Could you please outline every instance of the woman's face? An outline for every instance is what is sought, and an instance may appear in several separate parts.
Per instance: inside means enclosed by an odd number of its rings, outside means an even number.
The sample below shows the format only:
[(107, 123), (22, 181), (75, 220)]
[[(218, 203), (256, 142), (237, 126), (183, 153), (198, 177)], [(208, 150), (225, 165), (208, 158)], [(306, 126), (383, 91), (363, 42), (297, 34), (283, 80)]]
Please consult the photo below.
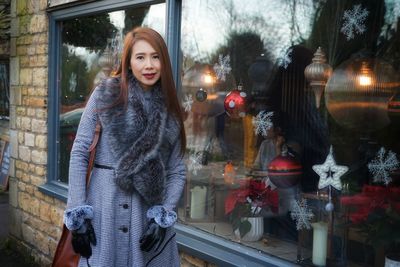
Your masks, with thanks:
[(136, 78), (142, 87), (142, 88), (146, 90), (152, 88), (155, 83), (160, 79), (161, 71), (161, 65), (159, 55), (151, 45), (146, 41), (142, 40), (138, 40), (133, 46), (132, 51), (130, 62), (131, 69), (133, 74)]

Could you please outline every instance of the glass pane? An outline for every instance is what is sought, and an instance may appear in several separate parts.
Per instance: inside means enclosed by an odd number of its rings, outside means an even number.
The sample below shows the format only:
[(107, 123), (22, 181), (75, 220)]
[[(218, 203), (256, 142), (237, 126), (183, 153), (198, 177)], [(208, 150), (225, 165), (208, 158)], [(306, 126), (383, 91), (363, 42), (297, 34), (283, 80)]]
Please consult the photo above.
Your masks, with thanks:
[(8, 76), (9, 78), (8, 62), (0, 62), (0, 119), (9, 119), (9, 81)]
[[(182, 221), (192, 226), (292, 262), (321, 265), (321, 261), (339, 260), (343, 266), (383, 264), (379, 251), (398, 243), (380, 226), (389, 224), (391, 233), (400, 234), (394, 223), (400, 223), (399, 197), (394, 195), (399, 190), (400, 131), (399, 108), (400, 90), (399, 1), (370, 1), (318, 0), (284, 1), (279, 0), (257, 1), (221, 0), (209, 1), (184, 0), (182, 16), (182, 84), (181, 101), (186, 113), (185, 126), (188, 144), (186, 157), (188, 169), (188, 180), (179, 211)], [(383, 205), (373, 206), (349, 205), (360, 199), (369, 199), (366, 203), (377, 201), (378, 191)], [(368, 232), (365, 227), (379, 227), (375, 236)], [(367, 214), (380, 219), (368, 224)], [(317, 255), (325, 255), (321, 259), (313, 258), (313, 246)], [(365, 253), (364, 248), (375, 249), (376, 253)]]
[(118, 66), (122, 49), (124, 34), (136, 26), (148, 26), (153, 28), (164, 35), (165, 23), (165, 4), (157, 4), (107, 13), (103, 13), (98, 15), (68, 20), (62, 22), (62, 44), (60, 48), (61, 56), (60, 107), (60, 122), (59, 153), (58, 157), (59, 167), (59, 177), (60, 181), (67, 183), (68, 179), (69, 156), (75, 136), (78, 124), (85, 105), (85, 103), (94, 87), (104, 78), (108, 76)]

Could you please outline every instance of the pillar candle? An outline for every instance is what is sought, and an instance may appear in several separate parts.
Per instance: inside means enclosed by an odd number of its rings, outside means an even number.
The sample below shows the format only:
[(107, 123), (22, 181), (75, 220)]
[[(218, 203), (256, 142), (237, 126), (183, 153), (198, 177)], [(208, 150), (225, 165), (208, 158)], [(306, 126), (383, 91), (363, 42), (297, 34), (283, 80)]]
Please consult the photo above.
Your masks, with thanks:
[(191, 191), (191, 197), (190, 214), (192, 219), (203, 219), (205, 216), (206, 200), (207, 188), (204, 186), (195, 186)]
[(315, 222), (317, 223), (312, 223), (313, 231), (313, 244), (312, 259), (312, 263), (317, 266), (326, 266), (327, 249), (328, 229), (328, 224), (324, 222)]

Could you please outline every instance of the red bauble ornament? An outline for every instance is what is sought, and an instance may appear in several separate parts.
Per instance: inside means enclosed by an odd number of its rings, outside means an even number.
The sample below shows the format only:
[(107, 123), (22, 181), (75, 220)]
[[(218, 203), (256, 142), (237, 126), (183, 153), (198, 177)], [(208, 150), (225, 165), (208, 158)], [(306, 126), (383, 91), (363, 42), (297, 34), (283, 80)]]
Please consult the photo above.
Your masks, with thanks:
[(268, 175), (273, 184), (279, 188), (286, 188), (291, 187), (297, 184), (302, 174), (302, 166), (300, 162), (299, 162), (293, 157), (287, 153), (287, 150), (283, 149), (282, 154), (274, 158), (268, 165)]
[(227, 114), (233, 118), (240, 118), (245, 116), (246, 114), (246, 93), (240, 90), (240, 86), (239, 85), (238, 89), (233, 90), (226, 95), (224, 102), (224, 107)]

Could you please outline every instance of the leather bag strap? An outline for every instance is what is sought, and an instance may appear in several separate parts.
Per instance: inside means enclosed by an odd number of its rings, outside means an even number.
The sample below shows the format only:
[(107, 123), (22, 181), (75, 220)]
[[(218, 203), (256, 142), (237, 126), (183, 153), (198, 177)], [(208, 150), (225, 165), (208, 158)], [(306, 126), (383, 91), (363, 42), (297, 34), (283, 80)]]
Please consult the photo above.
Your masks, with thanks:
[(92, 171), (94, 165), (96, 150), (97, 145), (99, 140), (101, 130), (101, 126), (100, 121), (97, 117), (96, 129), (95, 127), (95, 132), (92, 143), (90, 146), (88, 151), (90, 152), (89, 160), (88, 165), (86, 176), (86, 187), (88, 187), (90, 182), (91, 171)]

